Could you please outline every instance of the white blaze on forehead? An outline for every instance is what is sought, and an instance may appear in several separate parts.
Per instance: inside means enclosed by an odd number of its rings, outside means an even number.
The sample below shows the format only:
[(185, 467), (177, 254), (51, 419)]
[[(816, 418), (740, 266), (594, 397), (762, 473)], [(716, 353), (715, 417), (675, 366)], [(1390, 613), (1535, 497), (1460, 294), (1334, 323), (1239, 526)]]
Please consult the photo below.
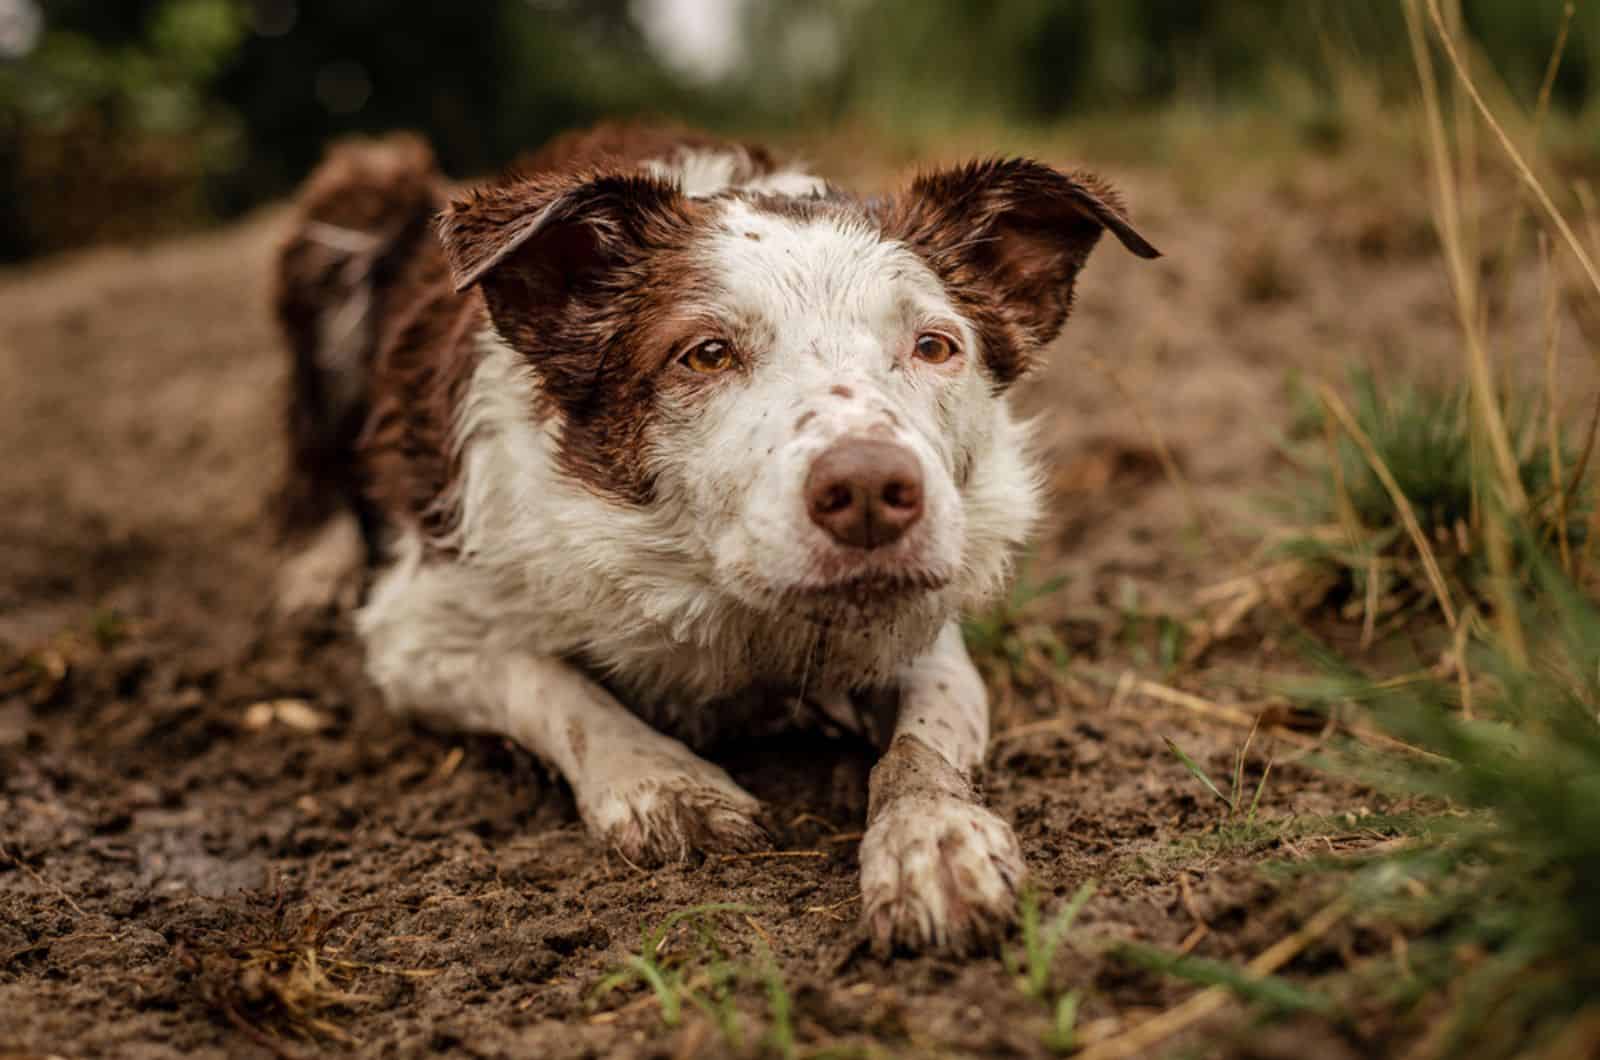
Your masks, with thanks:
[(748, 153), (740, 148), (697, 149), (682, 148), (668, 158), (645, 161), (643, 168), (653, 176), (673, 182), (687, 195), (693, 198), (707, 197), (735, 188), (763, 193), (798, 197), (820, 194), (827, 187), (822, 179), (794, 168), (785, 168), (751, 178), (752, 161)]
[(797, 343), (821, 344), (816, 352), (825, 356), (872, 338), (889, 354), (894, 343), (919, 324), (936, 320), (947, 326), (960, 324), (936, 276), (914, 253), (885, 239), (866, 221), (828, 212), (808, 219), (767, 211), (737, 199), (726, 204), (719, 229), (709, 239), (708, 265), (718, 280), (726, 307), (775, 332), (772, 341), (793, 351)]
[[(917, 255), (841, 204), (785, 204), (733, 198), (719, 202), (719, 215), (694, 250), (710, 281), (705, 308), (723, 321), (745, 362), (745, 372), (716, 391), (685, 424), (693, 440), (676, 448), (717, 457), (685, 466), (682, 481), (698, 512), (717, 514), (700, 522), (721, 585), (757, 608), (771, 608), (774, 593), (811, 592), (854, 578), (898, 576), (942, 587), (879, 617), (921, 648), (971, 589), (969, 573), (1004, 564), (1004, 554), (968, 556), (967, 516), (957, 475), (993, 431), (1000, 408), (970, 359), (942, 368), (920, 365), (910, 355), (918, 330), (932, 326), (950, 332), (970, 349), (974, 337), (931, 270)], [(806, 484), (817, 456), (841, 440), (865, 435), (899, 446), (915, 460), (922, 476), (922, 517), (894, 544), (868, 552), (844, 549), (808, 515)]]

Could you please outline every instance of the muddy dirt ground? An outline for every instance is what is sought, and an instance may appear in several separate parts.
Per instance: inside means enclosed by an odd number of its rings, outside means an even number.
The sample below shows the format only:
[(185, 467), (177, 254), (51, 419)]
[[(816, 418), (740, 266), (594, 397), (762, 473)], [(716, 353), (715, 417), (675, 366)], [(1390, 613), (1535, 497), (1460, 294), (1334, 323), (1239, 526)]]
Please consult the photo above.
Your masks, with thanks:
[[(721, 944), (753, 968), (767, 949), (786, 988), (797, 1046), (834, 1055), (1047, 1056), (1048, 1007), (1024, 993), (999, 957), (875, 960), (858, 944), (855, 853), (870, 758), (847, 744), (736, 747), (723, 756), (737, 780), (770, 804), (780, 856), (710, 860), (646, 873), (604, 853), (582, 834), (568, 793), (525, 753), (493, 739), (438, 736), (389, 719), (366, 682), (344, 618), (275, 625), (265, 605), (274, 564), (262, 511), (279, 457), (274, 408), (284, 372), (265, 307), (265, 273), (284, 215), (270, 210), (229, 229), (140, 249), (104, 249), (0, 275), (0, 1054), (90, 1057), (389, 1055), (684, 1057), (758, 1052), (774, 1023), (765, 986), (748, 978), (734, 988), (742, 1045), (690, 1004), (676, 1028), (640, 982), (597, 990), (640, 946), (641, 931), (682, 908), (714, 900), (751, 908), (709, 919)], [(1072, 653), (1066, 673), (996, 674), (998, 732), (985, 783), (994, 807), (1015, 824), (1044, 904), (1053, 909), (1089, 878), (1100, 886), (1055, 961), (1053, 994), (1080, 989), (1083, 1038), (1107, 1038), (1176, 1003), (1195, 989), (1112, 958), (1109, 944), (1132, 939), (1228, 960), (1248, 959), (1284, 935), (1320, 897), (1310, 888), (1274, 891), (1257, 866), (1355, 850), (1382, 837), (1361, 823), (1374, 797), (1291, 761), (1292, 743), (1260, 737), (1244, 769), (1250, 788), (1277, 755), (1259, 812), (1268, 826), (1243, 843), (1218, 841), (1219, 807), (1162, 744), (1169, 736), (1218, 777), (1228, 776), (1245, 731), (1141, 691), (1141, 679), (1252, 709), (1252, 676), (1296, 665), (1270, 614), (1250, 616), (1198, 658), (1163, 667), (1156, 616), (1196, 617), (1195, 592), (1249, 568), (1261, 518), (1254, 501), (1288, 470), (1274, 443), (1292, 417), (1288, 380), (1296, 372), (1340, 378), (1351, 363), (1412, 377), (1441, 373), (1457, 354), (1447, 283), (1429, 232), (1420, 166), (1404, 160), (1379, 166), (1353, 156), (1203, 173), (1170, 165), (1106, 167), (1125, 188), (1140, 226), (1168, 255), (1152, 266), (1103, 247), (1080, 285), (1079, 308), (1050, 370), (1023, 386), (1019, 401), (1038, 417), (1056, 503), (1029, 577), (1068, 580), (1027, 614)], [(1177, 1040), (1193, 1056), (1384, 1056), (1394, 1047), (1383, 1024), (1285, 1025), (1247, 1033), (1230, 1010)], [(1386, 944), (1353, 920), (1311, 948), (1303, 966), (1334, 966)], [(1532, 267), (1527, 297), (1509, 300), (1507, 330), (1538, 346)], [(689, 924), (669, 933), (663, 955), (691, 954), (697, 934)], [(1169, 446), (1191, 496), (1163, 474), (1156, 436)]]

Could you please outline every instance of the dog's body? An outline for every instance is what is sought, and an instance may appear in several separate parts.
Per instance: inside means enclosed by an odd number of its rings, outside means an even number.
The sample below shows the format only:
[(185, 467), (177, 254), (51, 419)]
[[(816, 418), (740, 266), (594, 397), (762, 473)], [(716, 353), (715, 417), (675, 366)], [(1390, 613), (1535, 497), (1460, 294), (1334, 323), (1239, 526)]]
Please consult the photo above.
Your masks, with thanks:
[(1034, 475), (1003, 393), (1061, 328), (1076, 274), (1103, 227), (1151, 257), (1104, 186), (1026, 162), (979, 164), (919, 179), (901, 198), (862, 203), (757, 149), (653, 129), (605, 128), (558, 140), (528, 161), (528, 177), (487, 185), (452, 204), (424, 146), (407, 139), (338, 148), (310, 182), (280, 270), (279, 308), (296, 362), (290, 420), (293, 464), (283, 510), (302, 552), (286, 572), (285, 595), (300, 604), (318, 595), (341, 562), (366, 554), (376, 575), (357, 620), (372, 676), (392, 707), (440, 725), (501, 732), (537, 753), (569, 780), (588, 828), (628, 858), (647, 862), (761, 844), (756, 801), (693, 751), (723, 734), (818, 723), (859, 731), (882, 745), (861, 852), (864, 919), (879, 947), (971, 944), (1008, 922), (1023, 862), (1010, 828), (978, 804), (970, 784), (989, 737), (985, 692), (960, 640), (958, 616), (997, 590), (1036, 510)]

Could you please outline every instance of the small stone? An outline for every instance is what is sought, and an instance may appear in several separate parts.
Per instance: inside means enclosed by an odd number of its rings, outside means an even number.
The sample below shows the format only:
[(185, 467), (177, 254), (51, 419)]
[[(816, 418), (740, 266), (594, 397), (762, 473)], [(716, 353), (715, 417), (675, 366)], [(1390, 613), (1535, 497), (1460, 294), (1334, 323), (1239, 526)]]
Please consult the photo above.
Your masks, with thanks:
[(291, 698), (257, 702), (249, 706), (243, 714), (243, 727), (253, 731), (260, 731), (275, 723), (303, 732), (313, 733), (321, 731), (329, 726), (330, 720), (304, 700)]

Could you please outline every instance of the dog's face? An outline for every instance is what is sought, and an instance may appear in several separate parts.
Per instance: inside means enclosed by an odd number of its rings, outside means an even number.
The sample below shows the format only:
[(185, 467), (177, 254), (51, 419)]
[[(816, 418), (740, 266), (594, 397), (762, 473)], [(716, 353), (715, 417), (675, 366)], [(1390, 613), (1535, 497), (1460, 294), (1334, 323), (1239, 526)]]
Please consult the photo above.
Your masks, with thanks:
[(653, 177), (608, 174), (540, 179), (485, 190), (447, 212), (440, 231), (460, 285), (481, 284), (498, 333), (530, 363), (544, 408), (529, 413), (555, 419), (561, 469), (608, 503), (652, 514), (706, 586), (764, 612), (798, 612), (835, 625), (935, 612), (944, 618), (999, 585), (1011, 545), (1022, 539), (1035, 512), (1033, 475), (1002, 397), (1059, 331), (1070, 307), (1073, 281), (1103, 228), (1146, 257), (1156, 253), (1127, 224), (1108, 188), (1034, 163), (979, 164), (924, 177), (895, 199), (865, 204), (831, 193), (791, 198), (736, 191), (696, 199)]

